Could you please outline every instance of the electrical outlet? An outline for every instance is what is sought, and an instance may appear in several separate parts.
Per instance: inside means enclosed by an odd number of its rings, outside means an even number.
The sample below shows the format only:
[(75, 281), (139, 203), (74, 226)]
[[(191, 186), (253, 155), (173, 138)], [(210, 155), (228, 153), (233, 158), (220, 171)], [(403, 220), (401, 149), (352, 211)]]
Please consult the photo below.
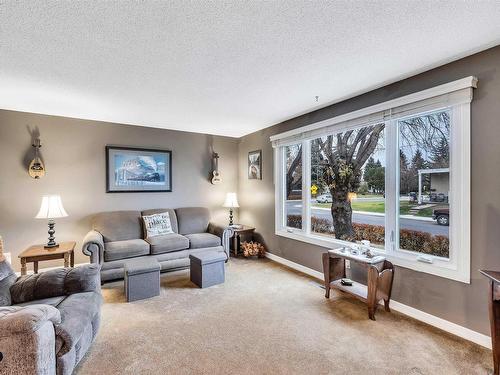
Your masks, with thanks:
[(12, 264), (12, 262), (11, 253), (9, 252), (5, 253), (2, 254), (5, 256), (7, 262), (11, 264)]
[(350, 260), (345, 260), (345, 265), (346, 269), (350, 269)]

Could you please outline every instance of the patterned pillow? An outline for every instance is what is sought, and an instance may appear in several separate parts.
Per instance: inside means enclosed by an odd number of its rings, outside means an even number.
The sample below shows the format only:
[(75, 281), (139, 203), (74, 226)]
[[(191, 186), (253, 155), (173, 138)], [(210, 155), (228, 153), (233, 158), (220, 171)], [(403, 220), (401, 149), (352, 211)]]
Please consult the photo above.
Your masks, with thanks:
[(163, 213), (161, 213), (145, 216), (142, 217), (144, 222), (144, 227), (146, 231), (146, 238), (157, 236), (161, 235), (174, 233), (172, 229), (169, 215), (168, 211)]

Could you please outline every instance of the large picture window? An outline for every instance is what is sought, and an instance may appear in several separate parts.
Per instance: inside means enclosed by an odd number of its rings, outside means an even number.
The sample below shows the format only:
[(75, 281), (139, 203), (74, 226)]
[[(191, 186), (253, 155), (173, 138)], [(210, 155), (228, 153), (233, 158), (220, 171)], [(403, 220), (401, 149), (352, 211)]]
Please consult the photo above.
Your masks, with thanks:
[(326, 121), (272, 137), (275, 149), (276, 203), (276, 234), (332, 248), (342, 244), (353, 244), (368, 241), (374, 251), (385, 255), (398, 265), (466, 282), (470, 281), (470, 206), (470, 103), (476, 80), (470, 77), (465, 79)]

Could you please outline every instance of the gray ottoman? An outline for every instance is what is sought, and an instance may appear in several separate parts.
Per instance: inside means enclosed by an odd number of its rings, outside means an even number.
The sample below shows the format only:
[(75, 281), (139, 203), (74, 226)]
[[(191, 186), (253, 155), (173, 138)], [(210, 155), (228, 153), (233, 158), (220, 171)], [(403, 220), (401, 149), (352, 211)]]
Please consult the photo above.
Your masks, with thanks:
[(160, 265), (156, 259), (152, 258), (145, 258), (143, 259), (133, 260), (125, 264), (124, 269), (125, 275), (124, 279), (126, 299), (129, 302), (156, 296), (160, 294)]
[(225, 279), (225, 271), (224, 264), (226, 260), (226, 254), (222, 252), (209, 251), (197, 254), (190, 254), (190, 280), (199, 287), (204, 288), (223, 283)]

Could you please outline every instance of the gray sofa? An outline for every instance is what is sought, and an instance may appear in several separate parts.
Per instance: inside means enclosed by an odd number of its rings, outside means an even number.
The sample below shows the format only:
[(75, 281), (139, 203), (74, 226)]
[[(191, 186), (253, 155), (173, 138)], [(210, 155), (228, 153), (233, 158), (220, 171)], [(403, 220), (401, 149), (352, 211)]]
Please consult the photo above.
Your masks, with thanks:
[(26, 276), (17, 277), (7, 261), (0, 261), (0, 374), (71, 374), (78, 363), (88, 350), (96, 335), (99, 327), (102, 299), (100, 290), (100, 267), (96, 265), (86, 265), (76, 268), (63, 268)]
[[(153, 257), (158, 260), (162, 271), (182, 269), (189, 266), (189, 255), (208, 251), (229, 252), (229, 237), (232, 233), (230, 229), (225, 230), (209, 222), (209, 209), (200, 207), (187, 207), (174, 209), (154, 209), (142, 211), (119, 211), (100, 213), (92, 218), (92, 229), (84, 238), (82, 250), (85, 255), (90, 256), (91, 263), (101, 264), (101, 281), (124, 279), (124, 266), (133, 259), (144, 257)], [(173, 232), (175, 233), (147, 238), (144, 233), (142, 216), (155, 214), (168, 211)]]

